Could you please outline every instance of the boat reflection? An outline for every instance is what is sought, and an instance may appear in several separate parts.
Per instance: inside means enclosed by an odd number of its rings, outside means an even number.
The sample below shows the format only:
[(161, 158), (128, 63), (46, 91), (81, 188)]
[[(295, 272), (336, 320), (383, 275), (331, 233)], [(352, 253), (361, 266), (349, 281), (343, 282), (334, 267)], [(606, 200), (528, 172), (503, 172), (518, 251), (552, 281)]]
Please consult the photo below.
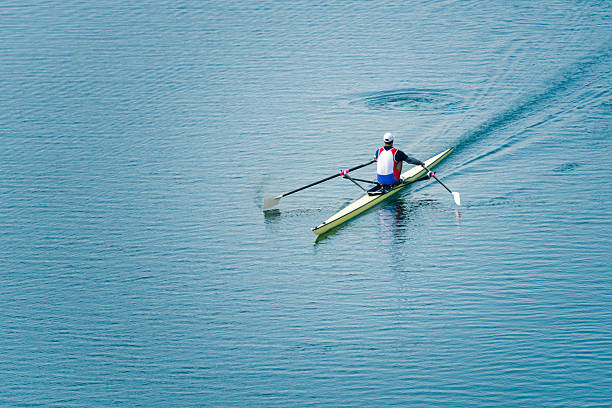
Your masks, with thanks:
[(437, 201), (428, 199), (414, 200), (408, 200), (400, 198), (388, 205), (381, 208), (377, 212), (379, 221), (381, 234), (383, 239), (390, 239), (398, 243), (402, 243), (408, 241), (412, 235), (412, 230), (417, 214), (420, 208), (427, 206), (435, 205)]
[[(422, 199), (418, 200), (398, 198), (391, 201), (387, 201), (380, 207), (377, 206), (363, 214), (362, 217), (368, 217), (367, 213), (377, 213), (379, 224), (383, 239), (388, 238), (400, 242), (405, 242), (410, 238), (414, 222), (417, 218), (417, 213), (421, 207), (435, 205), (437, 201), (429, 199)], [(335, 235), (351, 224), (352, 220), (334, 229), (321, 235), (315, 239), (315, 245)]]

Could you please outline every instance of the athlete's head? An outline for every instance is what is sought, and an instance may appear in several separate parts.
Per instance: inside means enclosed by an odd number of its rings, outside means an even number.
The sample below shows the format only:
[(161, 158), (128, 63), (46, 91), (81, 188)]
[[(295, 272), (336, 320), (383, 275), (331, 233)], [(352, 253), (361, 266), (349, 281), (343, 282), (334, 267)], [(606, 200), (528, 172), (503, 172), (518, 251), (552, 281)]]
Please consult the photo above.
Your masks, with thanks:
[(394, 138), (394, 137), (390, 132), (386, 132), (388, 133), (385, 133), (383, 139), (385, 144), (393, 144)]

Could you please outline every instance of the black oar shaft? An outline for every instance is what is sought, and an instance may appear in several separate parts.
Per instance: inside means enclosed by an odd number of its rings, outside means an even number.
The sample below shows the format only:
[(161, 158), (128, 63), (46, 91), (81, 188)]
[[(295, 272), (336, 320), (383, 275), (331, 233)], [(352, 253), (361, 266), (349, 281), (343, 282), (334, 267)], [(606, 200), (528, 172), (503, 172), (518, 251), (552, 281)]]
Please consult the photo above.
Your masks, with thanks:
[(446, 190), (452, 194), (453, 192), (443, 183), (434, 175), (431, 176), (440, 183)]
[[(344, 172), (340, 172), (336, 174), (325, 178), (302, 187), (296, 189), (289, 192), (284, 193), (279, 197), (284, 197), (291, 194), (298, 192), (313, 186), (324, 182), (334, 178), (337, 177), (341, 176), (345, 174)], [(371, 164), (375, 162), (376, 160), (374, 159), (366, 163), (356, 166), (348, 170), (348, 172), (350, 172), (361, 168)]]
[(437, 178), (434, 173), (429, 170), (426, 166), (422, 166), (428, 173), (429, 174), (437, 181), (449, 192), (452, 194), (453, 192), (442, 182)]

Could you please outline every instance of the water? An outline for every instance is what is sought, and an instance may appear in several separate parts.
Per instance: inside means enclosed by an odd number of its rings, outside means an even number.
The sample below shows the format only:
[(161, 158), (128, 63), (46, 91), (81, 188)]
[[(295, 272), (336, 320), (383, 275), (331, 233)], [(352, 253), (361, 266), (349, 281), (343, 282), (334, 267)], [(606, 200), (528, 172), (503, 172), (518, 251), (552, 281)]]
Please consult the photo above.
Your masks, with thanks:
[[(289, 2), (5, 2), (0, 5), (0, 260), (0, 405), (6, 406), (611, 406), (612, 328), (610, 143), (612, 34), (609, 2), (327, 2)], [(395, 132), (398, 147), (422, 159), (455, 145), (457, 150), (437, 170), (443, 181), (463, 197), (458, 209), (449, 194), (434, 182), (424, 182), (317, 241), (309, 229), (361, 194), (353, 184), (337, 179), (283, 199), (277, 211), (261, 212), (262, 197), (287, 191), (370, 159), (386, 131)], [(357, 174), (371, 178), (372, 167)]]

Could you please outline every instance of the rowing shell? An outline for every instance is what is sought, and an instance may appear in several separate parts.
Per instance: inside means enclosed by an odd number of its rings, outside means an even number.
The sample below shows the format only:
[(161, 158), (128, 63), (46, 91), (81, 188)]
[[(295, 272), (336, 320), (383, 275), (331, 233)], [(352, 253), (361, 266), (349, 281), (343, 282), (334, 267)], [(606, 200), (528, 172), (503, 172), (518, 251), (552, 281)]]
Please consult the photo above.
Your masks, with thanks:
[[(384, 194), (371, 196), (367, 194), (345, 207), (317, 226), (312, 229), (315, 234), (319, 235), (327, 232), (335, 228), (380, 203), (397, 194), (409, 185), (426, 175), (426, 170), (419, 166), (415, 166), (401, 174), (402, 182)], [(426, 166), (431, 169), (449, 155), (450, 155), (455, 148), (451, 148), (425, 161)]]

